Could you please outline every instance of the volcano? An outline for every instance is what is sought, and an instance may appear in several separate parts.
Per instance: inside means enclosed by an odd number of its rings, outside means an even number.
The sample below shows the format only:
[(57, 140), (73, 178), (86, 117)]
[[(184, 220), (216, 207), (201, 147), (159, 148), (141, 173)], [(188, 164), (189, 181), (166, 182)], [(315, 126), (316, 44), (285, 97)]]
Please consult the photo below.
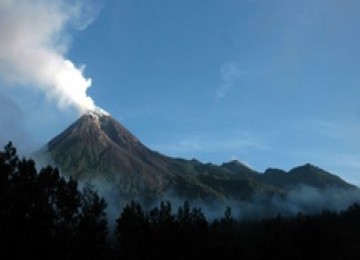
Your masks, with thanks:
[(169, 158), (151, 150), (145, 146), (132, 134), (123, 126), (109, 115), (93, 112), (88, 112), (82, 116), (74, 123), (63, 132), (48, 143), (47, 148), (49, 154), (52, 160), (61, 170), (66, 175), (70, 175), (80, 180), (94, 179), (111, 183), (119, 188), (122, 193), (131, 195), (144, 193), (149, 194), (155, 194), (163, 192), (169, 184), (171, 179), (168, 172)]
[(233, 161), (219, 165), (201, 163), (200, 161), (179, 159), (169, 157), (152, 150), (141, 143), (142, 142), (110, 115), (98, 112), (88, 112), (82, 116), (64, 131), (49, 142), (41, 152), (43, 157), (49, 158), (52, 163), (59, 168), (64, 175), (71, 176), (79, 180), (94, 180), (110, 184), (124, 199), (145, 198), (158, 198), (166, 195), (177, 196), (185, 199), (218, 200), (230, 199), (244, 201), (251, 199), (255, 195), (263, 195), (267, 197), (278, 196), (284, 196), (289, 190), (298, 185), (305, 185), (319, 188), (334, 187), (344, 189), (354, 189), (355, 187), (338, 177), (310, 164), (298, 167), (288, 172), (276, 169), (267, 169), (264, 174), (255, 171), (238, 161)]

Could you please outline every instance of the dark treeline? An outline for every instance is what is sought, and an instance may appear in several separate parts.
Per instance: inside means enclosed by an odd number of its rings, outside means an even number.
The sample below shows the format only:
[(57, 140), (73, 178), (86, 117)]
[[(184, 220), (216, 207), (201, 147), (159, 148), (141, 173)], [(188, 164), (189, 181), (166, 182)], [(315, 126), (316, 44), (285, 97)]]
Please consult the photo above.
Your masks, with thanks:
[(99, 197), (93, 186), (87, 184), (80, 191), (76, 180), (62, 178), (56, 168), (48, 167), (37, 171), (33, 160), (19, 159), (13, 146), (9, 143), (0, 154), (0, 257), (6, 259), (197, 259), (360, 259), (360, 205), (353, 205), (343, 212), (323, 212), (316, 215), (303, 215), (299, 213), (297, 217), (287, 218), (279, 216), (275, 218), (253, 221), (237, 221), (232, 215), (230, 208), (226, 208), (223, 216), (213, 221), (209, 222), (200, 208), (193, 207), (187, 202), (177, 209), (172, 209), (170, 202), (161, 202), (159, 206), (145, 211), (136, 201), (125, 205), (117, 220), (114, 232), (109, 232), (105, 211), (106, 205), (105, 200)]
[(105, 201), (101, 199), (90, 184), (86, 184), (81, 192), (79, 191), (77, 182), (71, 178), (67, 180), (60, 176), (59, 171), (51, 167), (44, 168), (37, 172), (34, 161), (25, 159), (19, 159), (15, 149), (10, 142), (0, 154), (0, 250), (1, 258), (8, 259), (35, 259), (39, 258), (56, 259), (83, 259), (91, 257), (100, 258), (107, 252), (107, 236), (108, 232), (106, 216), (104, 212), (106, 205)]

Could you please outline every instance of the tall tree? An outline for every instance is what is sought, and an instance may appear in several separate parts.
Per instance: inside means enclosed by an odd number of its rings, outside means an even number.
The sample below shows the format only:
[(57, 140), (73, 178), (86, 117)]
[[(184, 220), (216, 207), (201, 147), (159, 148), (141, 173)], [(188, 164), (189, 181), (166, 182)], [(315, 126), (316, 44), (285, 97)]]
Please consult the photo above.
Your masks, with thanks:
[(82, 259), (87, 259), (92, 258), (97, 259), (101, 258), (105, 256), (105, 252), (107, 248), (107, 243), (108, 227), (105, 210), (107, 205), (104, 199), (99, 197), (99, 196), (95, 189), (95, 186), (88, 182), (86, 182), (84, 187), (82, 191), (81, 198), (81, 209), (79, 218), (78, 229), (76, 235), (77, 252), (77, 256)]
[(49, 166), (37, 172), (34, 161), (26, 159), (19, 159), (15, 149), (10, 142), (0, 153), (0, 251), (9, 258), (17, 259), (21, 258), (34, 259), (42, 258), (53, 259), (70, 259), (79, 258), (79, 252), (93, 252), (92, 257), (103, 252), (106, 243), (107, 229), (107, 223), (104, 211), (106, 206), (105, 202), (91, 186), (85, 186), (83, 192), (79, 192), (77, 182), (71, 178), (67, 180), (60, 175), (58, 170)]
[(149, 234), (150, 227), (149, 218), (144, 212), (142, 208), (139, 203), (131, 202), (125, 206), (120, 216), (117, 220), (116, 233), (120, 248), (120, 254), (125, 257), (131, 257), (132, 259), (136, 259), (147, 258), (148, 254), (150, 239), (150, 232)]

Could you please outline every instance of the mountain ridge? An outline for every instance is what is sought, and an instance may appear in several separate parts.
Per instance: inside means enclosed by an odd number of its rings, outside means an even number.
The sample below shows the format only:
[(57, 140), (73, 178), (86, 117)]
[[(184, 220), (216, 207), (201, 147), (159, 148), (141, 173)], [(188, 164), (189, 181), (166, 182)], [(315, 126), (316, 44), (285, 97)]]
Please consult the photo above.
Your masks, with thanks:
[(95, 179), (101, 179), (110, 184), (117, 190), (123, 198), (130, 199), (137, 197), (146, 197), (155, 198), (170, 194), (188, 199), (215, 200), (233, 199), (238, 200), (248, 200), (254, 195), (259, 193), (265, 196), (284, 196), (288, 190), (297, 185), (307, 185), (319, 188), (325, 188), (331, 186), (343, 189), (352, 189), (356, 187), (347, 183), (339, 177), (310, 164), (296, 167), (287, 172), (270, 168), (263, 173), (257, 172), (239, 161), (226, 162), (221, 165), (205, 164), (197, 160), (187, 160), (179, 158), (173, 158), (154, 151), (142, 144), (143, 143), (121, 124), (110, 116), (91, 112), (83, 115), (60, 134), (53, 138), (46, 146), (46, 150), (50, 158), (61, 170), (65, 175), (72, 176), (80, 180)]

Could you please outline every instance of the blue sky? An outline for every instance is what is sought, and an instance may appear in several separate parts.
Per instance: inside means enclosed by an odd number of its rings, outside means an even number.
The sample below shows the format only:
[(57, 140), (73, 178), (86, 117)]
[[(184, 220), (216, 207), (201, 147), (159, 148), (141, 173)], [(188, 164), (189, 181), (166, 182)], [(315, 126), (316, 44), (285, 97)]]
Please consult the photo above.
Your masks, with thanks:
[[(360, 2), (355, 0), (306, 0), (302, 1), (282, 0), (127, 0), (111, 1), (94, 1), (97, 8), (96, 16), (85, 28), (69, 28), (66, 33), (69, 46), (66, 56), (76, 64), (87, 64), (83, 74), (92, 79), (92, 85), (88, 92), (97, 105), (109, 111), (112, 116), (120, 121), (146, 145), (164, 154), (219, 164), (236, 158), (260, 172), (271, 166), (288, 170), (295, 166), (310, 162), (337, 174), (351, 182), (360, 185), (360, 72), (360, 18)], [(40, 146), (60, 132), (79, 116), (74, 109), (59, 109), (41, 92), (26, 88), (0, 86), (0, 102), (12, 113), (1, 113), (2, 129), (12, 129), (9, 134), (1, 133), (0, 140), (13, 139), (24, 150)], [(10, 116), (11, 124), (6, 123)]]

